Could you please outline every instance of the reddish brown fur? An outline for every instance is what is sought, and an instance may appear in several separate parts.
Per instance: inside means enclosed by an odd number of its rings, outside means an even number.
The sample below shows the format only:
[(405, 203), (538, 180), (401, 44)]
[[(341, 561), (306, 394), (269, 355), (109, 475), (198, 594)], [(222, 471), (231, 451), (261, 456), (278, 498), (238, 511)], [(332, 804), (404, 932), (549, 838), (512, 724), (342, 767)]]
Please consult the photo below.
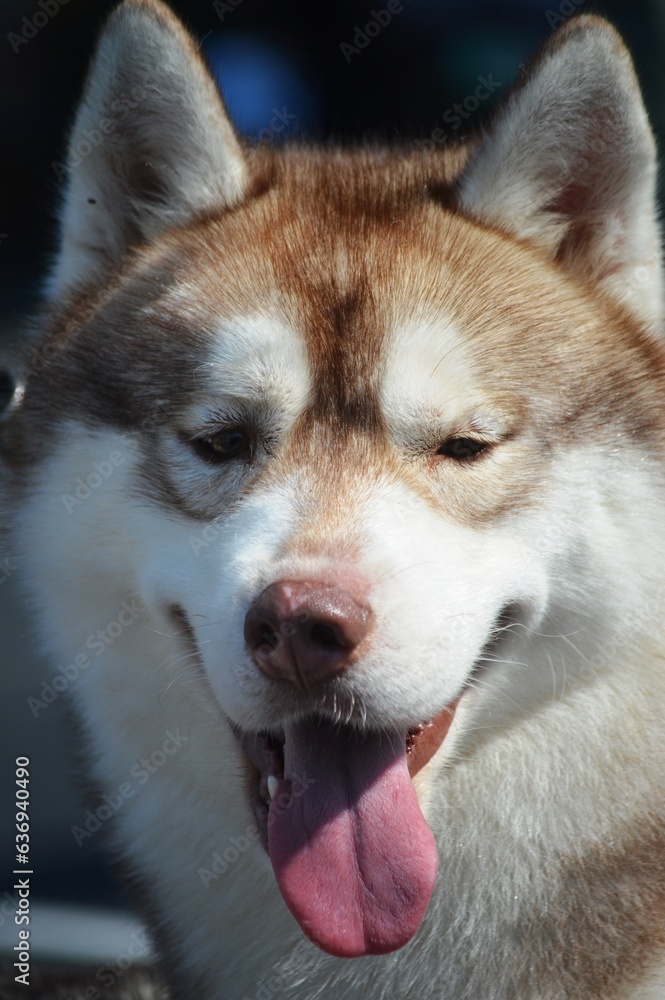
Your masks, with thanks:
[[(533, 500), (551, 454), (592, 434), (599, 448), (612, 446), (618, 432), (646, 453), (663, 450), (665, 367), (662, 349), (635, 318), (570, 269), (568, 249), (551, 262), (542, 251), (457, 213), (455, 184), (471, 147), (432, 154), (300, 149), (249, 152), (251, 183), (241, 205), (209, 214), (134, 251), (97, 287), (82, 289), (46, 319), (29, 368), (26, 402), (8, 422), (3, 449), (20, 485), (46, 451), (60, 420), (72, 417), (89, 424), (142, 430), (150, 442), (151, 490), (193, 518), (209, 519), (223, 511), (231, 491), (180, 494), (153, 431), (178, 418), (195, 396), (215, 387), (193, 379), (223, 318), (264, 310), (268, 316), (276, 310), (304, 336), (315, 389), (289, 440), (281, 443), (270, 469), (256, 468), (243, 483), (245, 489), (298, 468), (316, 473), (317, 487), (296, 542), (299, 552), (351, 551), (355, 540), (343, 535), (347, 506), (369, 472), (402, 481), (448, 517), (464, 524), (482, 524)], [(665, 836), (657, 816), (629, 843), (600, 845), (592, 855), (563, 860), (564, 884), (538, 927), (516, 928), (523, 980), (542, 983), (542, 996), (552, 996), (553, 969), (561, 969), (568, 982), (559, 984), (567, 1000), (612, 1000), (621, 984), (637, 981), (658, 949), (665, 949)], [(513, 460), (498, 466), (491, 454), (461, 469), (436, 458), (437, 440), (401, 451), (389, 435), (389, 415), (380, 411), (379, 388), (391, 332), (412, 320), (417, 311), (461, 330), (468, 366), (483, 386), (488, 403), (509, 428), (501, 447)], [(182, 313), (164, 297), (177, 281), (195, 282), (197, 296)], [(465, 434), (464, 426), (441, 427), (441, 433)], [(162, 15), (162, 8), (146, 0), (144, 5)]]
[[(537, 941), (529, 951), (529, 958), (537, 967), (536, 978), (544, 983), (550, 982), (553, 968), (564, 955), (566, 982), (561, 984), (566, 1000), (612, 1000), (623, 995), (623, 991), (647, 973), (655, 955), (665, 949), (665, 833), (660, 816), (646, 817), (631, 840), (609, 844), (599, 844), (594, 852), (576, 858), (564, 860), (561, 888), (536, 930)], [(525, 940), (533, 934), (533, 929), (523, 928)]]
[[(398, 323), (407, 323), (414, 307), (457, 325), (467, 338), (469, 355), (487, 390), (489, 403), (512, 425), (514, 441), (505, 444), (524, 459), (513, 463), (510, 478), (484, 475), (482, 460), (466, 470), (460, 491), (457, 470), (441, 470), (438, 486), (420, 485), (422, 494), (440, 504), (442, 489), (451, 516), (466, 522), (494, 516), (529, 497), (529, 482), (536, 486), (541, 455), (559, 443), (621, 423), (638, 446), (664, 433), (654, 425), (654, 398), (664, 371), (661, 351), (628, 314), (529, 247), (466, 220), (442, 205), (441, 190), (450, 204), (453, 181), (465, 157), (462, 150), (450, 156), (399, 155), (366, 150), (348, 154), (311, 149), (278, 154), (256, 151), (253, 158), (254, 194), (244, 205), (166, 235), (153, 247), (141, 249), (102, 288), (84, 291), (46, 323), (46, 333), (36, 351), (25, 407), (15, 418), (9, 457), (18, 466), (35, 460), (34, 444), (65, 415), (129, 428), (143, 425), (150, 410), (157, 424), (174, 416), (193, 396), (188, 370), (202, 356), (222, 317), (271, 308), (270, 299), (305, 336), (317, 390), (291, 441), (291, 458), (332, 466), (342, 454), (347, 467), (349, 434), (384, 462), (394, 453), (377, 400), (385, 335)], [(169, 314), (160, 301), (175, 279), (196, 279), (200, 294), (187, 315)], [(157, 304), (161, 311), (148, 323), (140, 317)], [(456, 477), (454, 496), (446, 487), (448, 472)], [(423, 478), (403, 470), (412, 486)], [(154, 379), (157, 371), (167, 371), (166, 381)], [(156, 400), (169, 398), (168, 413)]]

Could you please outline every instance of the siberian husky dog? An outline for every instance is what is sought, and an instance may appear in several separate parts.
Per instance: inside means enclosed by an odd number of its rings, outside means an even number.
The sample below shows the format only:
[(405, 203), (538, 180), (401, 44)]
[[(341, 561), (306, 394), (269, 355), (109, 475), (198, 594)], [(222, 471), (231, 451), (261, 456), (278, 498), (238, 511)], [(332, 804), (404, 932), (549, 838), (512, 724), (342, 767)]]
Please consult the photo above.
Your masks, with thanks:
[(665, 995), (665, 383), (654, 143), (629, 56), (613, 28), (596, 16), (571, 19), (549, 39), (477, 141), (441, 150), (246, 146), (238, 139), (193, 40), (160, 0), (124, 0), (102, 34), (73, 130), (60, 246), (37, 335), (27, 351), (25, 390), (4, 424), (11, 540), (47, 649), (80, 723), (92, 794), (72, 832), (78, 843), (105, 834), (137, 890), (171, 994), (179, 1000), (265, 1000), (272, 997), (455, 1000), (661, 1000)]

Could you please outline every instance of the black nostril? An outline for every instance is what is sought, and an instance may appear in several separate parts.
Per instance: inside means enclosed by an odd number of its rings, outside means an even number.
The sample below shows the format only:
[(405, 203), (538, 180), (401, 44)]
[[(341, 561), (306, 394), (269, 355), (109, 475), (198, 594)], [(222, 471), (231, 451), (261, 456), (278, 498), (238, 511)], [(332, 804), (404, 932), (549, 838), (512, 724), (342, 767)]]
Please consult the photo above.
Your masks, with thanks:
[(279, 641), (279, 636), (273, 629), (267, 626), (264, 626), (259, 637), (261, 646), (264, 643), (268, 645), (273, 649), (277, 648)]
[(330, 625), (320, 624), (314, 624), (310, 630), (309, 635), (310, 639), (314, 644), (326, 649), (336, 649), (345, 646), (339, 639), (334, 629)]

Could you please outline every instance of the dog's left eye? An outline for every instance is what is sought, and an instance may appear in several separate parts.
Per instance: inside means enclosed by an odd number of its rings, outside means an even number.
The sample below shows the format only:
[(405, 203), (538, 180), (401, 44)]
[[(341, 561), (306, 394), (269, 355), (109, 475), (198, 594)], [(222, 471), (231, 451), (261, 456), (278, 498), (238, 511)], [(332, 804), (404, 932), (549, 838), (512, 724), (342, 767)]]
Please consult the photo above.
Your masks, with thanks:
[(242, 428), (229, 428), (213, 434), (199, 438), (195, 438), (190, 442), (198, 454), (207, 461), (216, 462), (222, 462), (241, 459), (246, 460), (251, 458), (253, 453), (253, 443), (250, 434)]
[(460, 460), (472, 459), (478, 456), (489, 448), (488, 444), (471, 438), (461, 437), (453, 437), (444, 442), (437, 451), (437, 455)]

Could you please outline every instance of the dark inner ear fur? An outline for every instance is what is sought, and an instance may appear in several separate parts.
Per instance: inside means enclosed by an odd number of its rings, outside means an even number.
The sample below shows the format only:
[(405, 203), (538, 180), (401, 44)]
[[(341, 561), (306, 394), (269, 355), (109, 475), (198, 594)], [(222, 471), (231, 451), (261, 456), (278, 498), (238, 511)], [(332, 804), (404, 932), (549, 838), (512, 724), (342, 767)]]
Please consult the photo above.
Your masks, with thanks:
[(565, 230), (555, 254), (557, 260), (564, 262), (572, 260), (588, 252), (592, 246), (594, 235), (594, 227), (585, 215), (585, 210), (593, 196), (590, 188), (584, 184), (572, 182), (544, 209), (571, 220), (569, 224)]
[(169, 202), (169, 190), (164, 178), (160, 176), (151, 164), (140, 158), (136, 158), (131, 160), (125, 174), (127, 188), (132, 194), (132, 199), (153, 208), (168, 208)]

